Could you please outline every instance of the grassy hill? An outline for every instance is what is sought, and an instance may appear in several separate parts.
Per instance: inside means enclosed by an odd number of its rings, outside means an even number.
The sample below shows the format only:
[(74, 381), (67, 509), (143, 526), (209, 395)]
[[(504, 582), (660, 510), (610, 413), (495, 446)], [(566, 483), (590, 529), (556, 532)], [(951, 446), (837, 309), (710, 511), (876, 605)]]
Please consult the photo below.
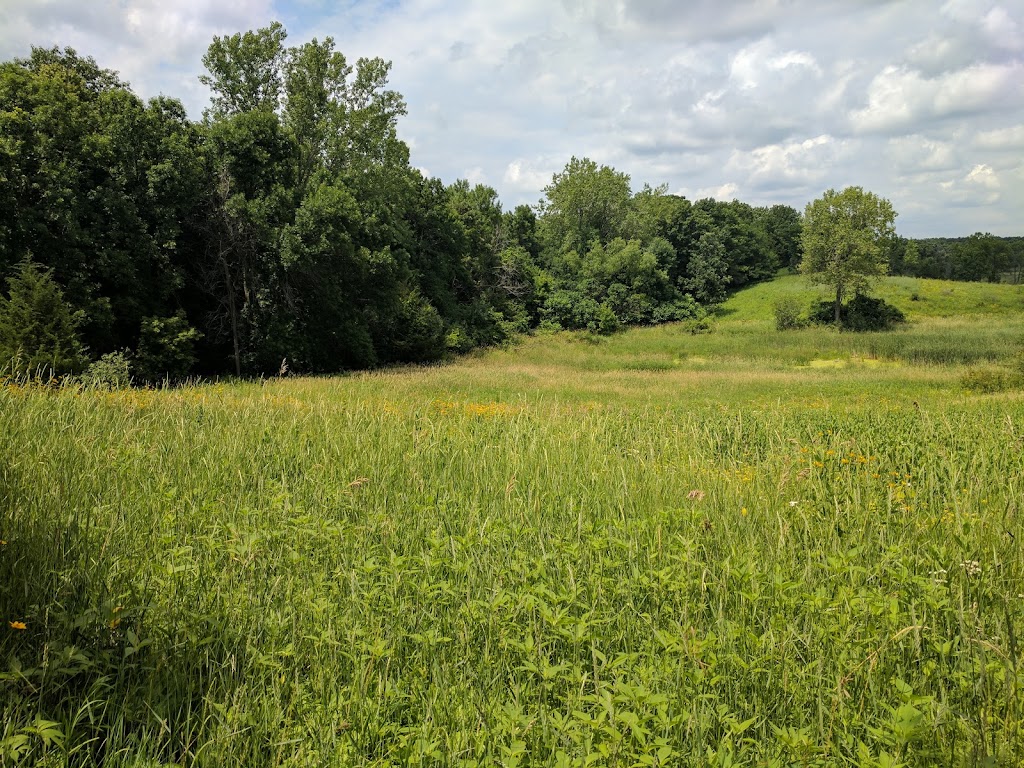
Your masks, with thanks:
[[(1024, 349), (1024, 287), (891, 278), (882, 281), (875, 292), (905, 311), (909, 323), (893, 331), (865, 333), (839, 332), (828, 326), (781, 332), (775, 330), (773, 305), (780, 297), (795, 296), (806, 306), (824, 294), (800, 276), (785, 276), (736, 293), (722, 306), (706, 332), (684, 324), (635, 329), (608, 338), (569, 333), (533, 337), (510, 349), (487, 351), (450, 367), (412, 374), (415, 388), (432, 381), (440, 394), (485, 389), (490, 397), (513, 400), (545, 396), (563, 399), (670, 404), (686, 397), (727, 402), (815, 396), (822, 390), (856, 396), (956, 397), (964, 394), (960, 381), (966, 367), (1007, 361)], [(838, 367), (847, 369), (841, 378), (834, 374)]]
[[(1021, 315), (1024, 311), (1024, 285), (962, 282), (903, 277), (887, 277), (880, 280), (871, 293), (891, 303), (905, 313), (912, 322), (935, 318)], [(773, 303), (782, 297), (794, 297), (807, 306), (814, 300), (832, 298), (825, 287), (810, 285), (805, 277), (797, 275), (781, 275), (773, 281), (757, 285), (734, 294), (723, 307), (723, 316), (735, 322), (752, 322), (771, 323), (773, 316)]]

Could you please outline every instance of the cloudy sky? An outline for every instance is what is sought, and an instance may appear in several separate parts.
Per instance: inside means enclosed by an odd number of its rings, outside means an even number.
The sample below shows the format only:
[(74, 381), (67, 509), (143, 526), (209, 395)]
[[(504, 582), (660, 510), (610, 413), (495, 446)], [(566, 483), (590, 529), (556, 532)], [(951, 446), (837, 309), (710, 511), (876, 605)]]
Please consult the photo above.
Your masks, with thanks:
[(30, 45), (69, 45), (121, 74), (142, 97), (161, 93), (180, 98), (197, 120), (209, 97), (198, 81), (202, 56), (212, 37), (283, 21), (291, 44), (331, 35), (348, 59), (375, 55), (393, 61), (391, 85), (405, 96), (409, 110), (399, 129), (411, 148), (413, 164), (448, 183), (459, 177), (494, 186), (506, 207), (538, 201), (543, 187), (576, 154), (630, 173), (634, 189), (666, 183), (673, 194), (802, 207), (827, 189), (857, 184), (890, 199), (899, 213), (897, 229), (906, 236), (957, 236), (979, 231), (1024, 236), (1024, 0), (507, 0), (0, 0), (0, 60), (26, 55)]

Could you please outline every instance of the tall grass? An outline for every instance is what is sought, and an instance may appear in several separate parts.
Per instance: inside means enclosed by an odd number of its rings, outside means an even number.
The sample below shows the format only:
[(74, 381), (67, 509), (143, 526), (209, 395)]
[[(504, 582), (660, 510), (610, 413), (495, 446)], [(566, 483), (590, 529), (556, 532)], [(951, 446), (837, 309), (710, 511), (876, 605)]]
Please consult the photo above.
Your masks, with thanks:
[(1024, 497), (1024, 397), (1014, 393), (980, 397), (961, 390), (957, 365), (868, 365), (848, 357), (844, 368), (800, 367), (804, 356), (782, 352), (773, 361), (736, 351), (725, 320), (710, 336), (692, 337), (672, 328), (631, 333), (600, 344), (554, 336), (444, 367), (321, 379), (110, 392), (6, 386), (0, 393), (0, 764), (61, 766), (584, 765), (1017, 765), (1024, 751), (1019, 666), (1024, 594), (1020, 500)]

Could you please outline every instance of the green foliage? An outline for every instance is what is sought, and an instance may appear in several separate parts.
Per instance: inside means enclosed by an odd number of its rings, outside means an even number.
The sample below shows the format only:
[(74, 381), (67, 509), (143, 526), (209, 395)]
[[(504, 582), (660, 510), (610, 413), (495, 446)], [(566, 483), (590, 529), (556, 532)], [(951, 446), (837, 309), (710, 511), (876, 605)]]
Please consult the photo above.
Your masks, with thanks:
[(596, 327), (597, 320), (598, 304), (595, 300), (579, 292), (565, 289), (560, 289), (549, 293), (540, 311), (543, 320), (558, 327), (569, 330)]
[(157, 383), (168, 380), (174, 382), (184, 379), (191, 371), (196, 359), (194, 348), (197, 341), (202, 337), (201, 333), (189, 325), (183, 312), (167, 317), (148, 317), (143, 320), (139, 345), (134, 355), (133, 368), (140, 379), (150, 383)]
[[(841, 306), (839, 327), (848, 330), (861, 332), (889, 330), (907, 320), (904, 313), (883, 299), (870, 297), (862, 294), (858, 294)], [(819, 301), (811, 307), (808, 320), (812, 323), (824, 324), (835, 323), (835, 307), (833, 301)]]
[[(525, 205), (505, 213), (494, 189), (460, 180), (447, 187), (410, 167), (408, 147), (398, 139), (397, 122), (407, 109), (401, 95), (388, 88), (390, 63), (371, 57), (349, 63), (330, 37), (287, 48), (284, 26), (276, 22), (264, 28), (214, 38), (202, 60), (212, 101), (201, 123), (191, 123), (179, 102), (162, 97), (143, 104), (115, 75), (69, 49), (34, 49), (29, 59), (0, 65), (0, 133), (5, 137), (0, 194), (0, 270), (8, 270), (31, 252), (52, 274), (74, 311), (82, 313), (79, 335), (93, 355), (140, 347), (144, 319), (182, 313), (196, 331), (196, 373), (274, 374), (285, 356), (298, 371), (327, 372), (436, 357), (438, 319), (452, 350), (491, 345), (544, 324), (591, 330), (656, 323), (693, 317), (692, 301), (709, 304), (723, 300), (726, 289), (766, 278), (791, 255), (794, 210), (705, 200), (695, 205), (656, 186), (632, 194), (628, 175), (586, 159), (572, 158), (547, 188), (537, 212)], [(583, 304), (568, 308), (566, 296)]]
[(20, 264), (8, 281), (8, 297), (0, 296), (0, 366), (16, 376), (47, 377), (75, 373), (83, 368), (86, 361), (85, 352), (77, 334), (81, 316), (73, 312), (64, 299), (63, 293), (52, 277), (52, 273), (33, 262), (25, 261)]
[(436, 360), (442, 357), (447, 348), (444, 323), (439, 313), (419, 292), (414, 290), (403, 295), (400, 300), (400, 307), (395, 317), (395, 327), (388, 335), (393, 340), (391, 352), (395, 360), (418, 362), (424, 362)]
[[(799, 362), (804, 352), (866, 356), (873, 344), (953, 346), (990, 352), (996, 326), (1020, 350), (1020, 313), (969, 319), (915, 317), (912, 327), (890, 334), (840, 334), (827, 327), (777, 334), (769, 304), (742, 292), (720, 307), (714, 334), (690, 335), (677, 325), (611, 335), (555, 334), (433, 368), (121, 392), (0, 386), (0, 682), (0, 760), (19, 765), (447, 765), (802, 765), (1014, 765), (1021, 751), (1022, 697), (1017, 661), (1024, 624), (1014, 602), (1024, 590), (1020, 518), (1010, 512), (1023, 493), (1019, 447), (1024, 400), (1018, 391), (987, 397), (961, 389), (961, 365), (849, 365), (823, 371)], [(749, 289), (758, 295), (785, 292), (803, 281), (790, 279)]]
[(1016, 389), (1024, 388), (1024, 375), (1018, 370), (1006, 367), (993, 365), (987, 365), (969, 368), (961, 378), (961, 386), (970, 391), (980, 393), (993, 393)]
[(882, 246), (894, 236), (893, 224), (896, 214), (888, 201), (858, 187), (849, 187), (840, 192), (829, 190), (820, 198), (807, 205), (802, 240), (804, 255), (800, 270), (813, 281), (827, 285), (834, 290), (833, 317), (835, 323), (839, 325), (842, 300), (847, 293), (862, 294), (871, 286), (871, 280), (886, 273), (887, 261)]
[(896, 274), (961, 281), (1007, 282), (1019, 285), (1024, 279), (1024, 237), (997, 237), (991, 234), (978, 232), (966, 238), (930, 238), (901, 242), (891, 255), (891, 271)]
[(799, 300), (792, 296), (784, 296), (775, 300), (773, 307), (776, 329), (780, 331), (798, 329), (804, 327), (808, 321), (803, 317), (803, 306)]
[(593, 322), (588, 325), (588, 329), (593, 331), (601, 335), (609, 335), (620, 330), (622, 325), (614, 310), (606, 303), (602, 303), (597, 309)]
[(198, 79), (213, 92), (210, 115), (215, 118), (252, 112), (274, 112), (278, 108), (282, 90), (281, 70), (285, 54), (283, 43), (288, 34), (279, 22), (274, 22), (268, 27), (224, 37), (216, 36), (203, 58), (203, 65), (209, 72)]
[(551, 182), (544, 190), (546, 201), (544, 208), (544, 233), (550, 245), (558, 251), (583, 251), (595, 241), (603, 245), (624, 234), (623, 227), (628, 212), (631, 193), (629, 176), (585, 158), (579, 159), (574, 156), (560, 173), (554, 175)]
[(688, 279), (686, 283), (687, 290), (702, 304), (709, 305), (720, 303), (726, 296), (726, 287), (732, 279), (729, 274), (725, 248), (713, 233), (706, 233), (701, 235), (696, 248), (687, 265)]
[(99, 389), (116, 390), (125, 388), (130, 386), (132, 382), (132, 367), (130, 354), (126, 351), (115, 351), (103, 355), (97, 360), (91, 362), (81, 377), (82, 382), (85, 386)]

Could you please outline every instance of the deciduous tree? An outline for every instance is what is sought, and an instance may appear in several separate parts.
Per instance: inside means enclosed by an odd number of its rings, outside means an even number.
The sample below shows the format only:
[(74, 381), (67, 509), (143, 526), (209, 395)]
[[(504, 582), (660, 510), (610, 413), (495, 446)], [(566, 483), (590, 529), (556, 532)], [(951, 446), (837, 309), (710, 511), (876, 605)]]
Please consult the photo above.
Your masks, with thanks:
[(836, 325), (840, 325), (842, 300), (848, 292), (859, 293), (865, 291), (873, 278), (885, 274), (887, 270), (886, 254), (883, 245), (894, 236), (895, 211), (889, 201), (859, 187), (848, 187), (841, 192), (830, 189), (820, 198), (808, 204), (804, 214), (802, 240), (804, 253), (801, 269), (812, 281), (830, 286), (835, 290), (834, 316)]

